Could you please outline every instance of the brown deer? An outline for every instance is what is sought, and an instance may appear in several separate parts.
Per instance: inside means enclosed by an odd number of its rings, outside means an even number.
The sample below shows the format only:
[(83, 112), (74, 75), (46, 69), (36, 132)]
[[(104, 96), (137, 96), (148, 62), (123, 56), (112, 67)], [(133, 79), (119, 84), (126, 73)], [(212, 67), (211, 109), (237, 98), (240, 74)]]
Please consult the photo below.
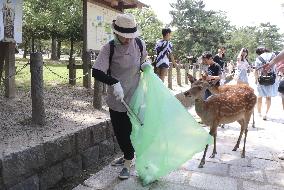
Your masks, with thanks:
[[(242, 88), (245, 90), (251, 90), (253, 93), (253, 89), (251, 88), (247, 88), (247, 86), (246, 84), (228, 85), (218, 86), (215, 84), (219, 81), (215, 80), (217, 81), (212, 81), (208, 82), (209, 84), (209, 91), (213, 94), (218, 94), (226, 92), (232, 90)], [(198, 80), (192, 76), (193, 75), (187, 74), (187, 76), (191, 84)], [(253, 120), (252, 127), (255, 128), (254, 111), (252, 115), (253, 116)], [(206, 80), (206, 76), (202, 76), (203, 80)], [(221, 127), (224, 128), (224, 124), (222, 124)]]
[[(246, 85), (242, 85), (237, 88), (227, 88), (223, 91), (219, 91), (219, 93), (214, 94), (206, 100), (203, 99), (205, 90), (210, 88), (210, 84), (204, 80), (197, 80), (193, 82), (190, 89), (184, 93), (185, 96), (189, 96), (195, 98), (195, 110), (197, 114), (206, 125), (210, 126), (210, 135), (212, 135), (214, 139), (214, 146), (212, 154), (209, 158), (214, 158), (217, 153), (216, 148), (217, 127), (221, 124), (227, 124), (236, 121), (241, 125), (240, 135), (239, 136), (236, 144), (233, 151), (236, 151), (239, 147), (240, 142), (243, 134), (245, 131), (244, 144), (241, 156), (243, 159), (245, 156), (245, 147), (248, 129), (248, 125), (257, 99), (254, 93), (253, 89)], [(205, 163), (205, 159), (208, 146), (206, 145), (202, 159), (200, 163), (199, 168), (203, 167)]]

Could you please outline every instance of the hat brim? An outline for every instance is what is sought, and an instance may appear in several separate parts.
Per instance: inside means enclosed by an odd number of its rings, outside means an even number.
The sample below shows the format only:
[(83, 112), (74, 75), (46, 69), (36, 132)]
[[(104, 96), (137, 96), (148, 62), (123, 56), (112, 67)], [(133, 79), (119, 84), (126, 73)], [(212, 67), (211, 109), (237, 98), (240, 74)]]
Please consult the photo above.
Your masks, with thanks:
[(114, 29), (113, 25), (111, 25), (111, 28), (115, 34), (119, 34), (117, 35), (121, 36), (125, 38), (135, 38), (139, 36), (139, 31), (137, 30), (136, 32), (132, 33), (123, 33), (118, 31)]

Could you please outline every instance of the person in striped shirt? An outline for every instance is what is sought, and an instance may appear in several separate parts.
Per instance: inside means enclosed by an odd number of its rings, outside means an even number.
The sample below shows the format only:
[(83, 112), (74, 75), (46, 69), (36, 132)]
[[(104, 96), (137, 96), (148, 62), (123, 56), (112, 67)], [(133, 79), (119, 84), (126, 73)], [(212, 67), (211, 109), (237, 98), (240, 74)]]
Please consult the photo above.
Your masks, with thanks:
[(173, 54), (172, 55), (173, 50), (173, 46), (171, 42), (169, 41), (171, 37), (171, 29), (169, 28), (164, 28), (166, 29), (162, 29), (162, 31), (163, 39), (159, 40), (156, 44), (155, 49), (157, 56), (155, 62), (156, 63), (155, 67), (156, 73), (163, 82), (164, 82), (165, 76), (167, 76), (167, 72), (170, 65), (170, 59), (175, 67), (176, 65), (176, 63)]

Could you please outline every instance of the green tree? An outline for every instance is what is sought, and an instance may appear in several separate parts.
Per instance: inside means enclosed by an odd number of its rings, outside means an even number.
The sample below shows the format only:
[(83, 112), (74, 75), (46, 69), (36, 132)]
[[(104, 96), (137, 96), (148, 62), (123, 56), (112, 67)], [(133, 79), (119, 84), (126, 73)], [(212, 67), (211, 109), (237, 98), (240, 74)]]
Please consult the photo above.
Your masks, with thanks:
[(283, 36), (279, 31), (279, 27), (278, 29), (275, 25), (271, 25), (270, 23), (262, 23), (258, 26), (249, 26), (237, 28), (233, 29), (228, 35), (226, 42), (227, 51), (226, 56), (234, 60), (236, 60), (236, 58), (239, 52), (243, 47), (248, 49), (249, 51), (249, 59), (252, 63), (254, 61), (256, 56), (255, 51), (258, 46), (262, 45), (269, 49), (273, 51), (277, 51), (282, 49), (283, 48), (282, 39), (283, 41)]
[[(71, 0), (67, 1), (63, 0), (52, 1), (44, 0), (24, 0), (24, 15), (23, 20), (24, 26), (24, 30), (23, 34), (26, 44), (29, 44), (30, 39), (32, 42), (32, 49), (34, 49), (34, 42), (36, 38), (40, 40), (45, 39), (51, 39), (52, 48), (52, 59), (57, 59), (60, 54), (61, 41), (67, 40), (71, 42), (71, 51), (70, 55), (73, 56), (73, 44), (74, 42), (82, 40), (82, 0)], [(37, 44), (41, 44), (40, 42)]]
[(162, 23), (157, 17), (157, 16), (151, 8), (147, 8), (145, 7), (141, 9), (135, 9), (127, 10), (127, 12), (133, 14), (135, 17), (140, 28), (141, 32), (141, 36), (145, 41), (147, 45), (147, 48), (149, 55), (154, 55), (154, 47), (156, 42), (160, 37), (161, 39), (161, 32), (163, 24)]
[(254, 53), (257, 46), (258, 46), (256, 29), (258, 28), (256, 27), (242, 27), (238, 28), (235, 28), (228, 34), (227, 39), (225, 45), (227, 48), (226, 55), (227, 59), (234, 59), (232, 60), (236, 61), (237, 56), (241, 49), (242, 48), (247, 48), (249, 52), (249, 60), (252, 61), (253, 61), (255, 57)]
[(229, 22), (223, 12), (208, 11), (204, 9), (205, 5), (203, 1), (197, 0), (177, 0), (177, 3), (171, 4), (173, 10), (169, 13), (173, 16), (172, 26), (177, 29), (174, 38), (175, 52), (177, 52), (179, 57), (183, 57), (189, 54), (194, 56), (198, 56), (205, 50), (213, 52), (217, 50), (218, 46), (225, 43), (225, 34), (229, 31), (230, 27)]
[(282, 49), (283, 45), (282, 43), (283, 41), (283, 34), (282, 34), (278, 31), (280, 30), (276, 25), (272, 25), (268, 22), (269, 23), (261, 23), (258, 29), (257, 36), (257, 40), (260, 45), (263, 45), (269, 49), (273, 51), (277, 51)]

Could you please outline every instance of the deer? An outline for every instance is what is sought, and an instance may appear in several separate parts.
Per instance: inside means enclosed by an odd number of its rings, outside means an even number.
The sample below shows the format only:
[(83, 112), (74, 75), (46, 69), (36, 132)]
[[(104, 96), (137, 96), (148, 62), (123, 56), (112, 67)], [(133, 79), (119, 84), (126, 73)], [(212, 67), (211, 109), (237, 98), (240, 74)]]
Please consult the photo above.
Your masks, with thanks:
[[(235, 89), (243, 88), (247, 90), (251, 90), (253, 93), (253, 89), (251, 88), (247, 88), (247, 86), (246, 84), (228, 85), (217, 86), (216, 83), (219, 81), (217, 80), (213, 81), (209, 81), (209, 88), (208, 88), (211, 93), (214, 94), (224, 93), (224, 92)], [(193, 84), (193, 83), (198, 80), (192, 76), (193, 75), (187, 73), (187, 76), (191, 84)], [(252, 127), (255, 128), (254, 111), (252, 115), (253, 117)], [(206, 80), (206, 76), (202, 76), (202, 79), (205, 80)], [(221, 127), (224, 128), (224, 124), (222, 124)]]
[[(194, 98), (195, 102), (195, 110), (198, 116), (200, 117), (204, 124), (210, 127), (210, 131), (209, 134), (214, 138), (214, 144), (213, 151), (210, 158), (214, 158), (217, 153), (216, 148), (217, 127), (221, 124), (226, 124), (231, 123), (237, 121), (241, 127), (239, 136), (237, 142), (232, 151), (236, 151), (239, 147), (244, 132), (245, 135), (244, 138), (244, 142), (243, 149), (241, 155), (242, 158), (245, 158), (245, 149), (246, 141), (248, 130), (248, 125), (256, 103), (257, 98), (252, 88), (247, 85), (243, 85), (238, 88), (229, 88), (223, 91), (221, 89), (218, 93), (214, 94), (205, 100), (203, 98), (205, 91), (210, 88), (210, 84), (205, 80), (201, 79), (193, 82), (190, 89), (184, 93), (185, 96)], [(207, 144), (204, 151), (203, 156), (200, 163), (198, 167), (203, 168), (205, 163), (205, 159), (209, 144)]]

